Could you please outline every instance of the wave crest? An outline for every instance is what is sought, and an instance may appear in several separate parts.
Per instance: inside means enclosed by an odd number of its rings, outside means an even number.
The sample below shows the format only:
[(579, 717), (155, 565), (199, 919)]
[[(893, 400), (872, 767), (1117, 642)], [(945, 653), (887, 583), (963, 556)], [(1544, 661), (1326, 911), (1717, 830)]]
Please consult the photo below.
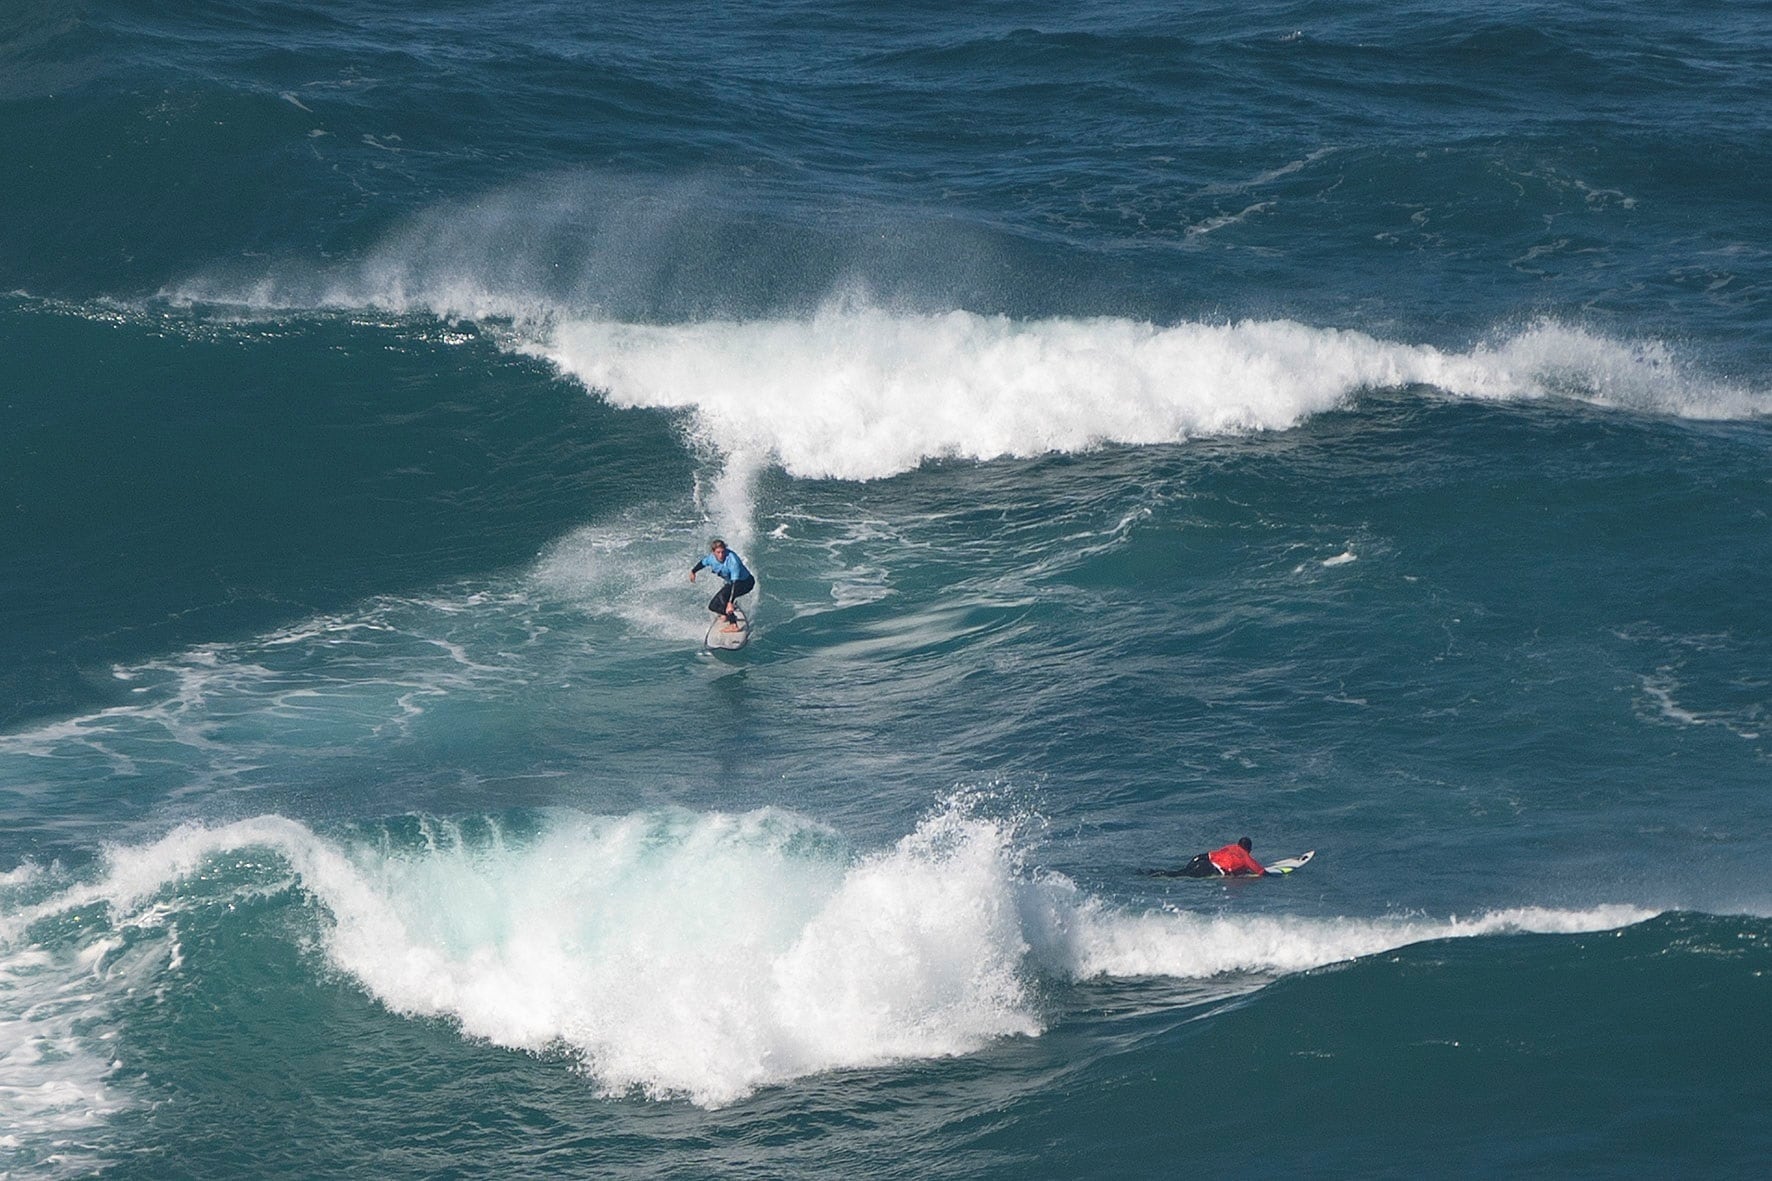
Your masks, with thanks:
[(1766, 396), (1696, 375), (1661, 342), (1621, 342), (1549, 320), (1495, 343), (1461, 352), (1390, 342), (1357, 331), (1316, 328), (1285, 320), (1163, 326), (1121, 318), (1021, 320), (965, 312), (902, 315), (867, 306), (834, 306), (811, 318), (656, 325), (574, 320), (551, 325), (542, 339), (518, 345), (619, 406), (685, 410), (691, 436), (726, 462), (712, 505), (725, 520), (749, 523), (754, 475), (772, 463), (796, 477), (868, 480), (907, 472), (932, 459), (988, 460), (1125, 445), (1176, 443), (1197, 437), (1290, 428), (1369, 389), (1422, 386), (1460, 397), (1495, 399), (1569, 397), (1601, 405), (1698, 418), (1746, 417), (1768, 412)]

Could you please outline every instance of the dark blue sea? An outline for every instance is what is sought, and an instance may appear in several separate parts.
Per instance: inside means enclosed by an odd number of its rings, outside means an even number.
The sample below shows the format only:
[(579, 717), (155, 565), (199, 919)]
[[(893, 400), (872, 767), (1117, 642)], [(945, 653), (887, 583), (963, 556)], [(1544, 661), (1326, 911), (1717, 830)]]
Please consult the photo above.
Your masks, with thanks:
[[(563, 0), (7, 0), (0, 4), (0, 1178), (970, 1178), (1762, 1176), (1772, 1152), (1772, 5), (1763, 0), (1275, 3), (567, 2)], [(717, 533), (757, 572), (754, 639), (731, 656), (703, 652), (710, 578), (686, 574)], [(1238, 881), (1147, 876), (1247, 834), (1259, 860), (1316, 851), (1290, 876)]]

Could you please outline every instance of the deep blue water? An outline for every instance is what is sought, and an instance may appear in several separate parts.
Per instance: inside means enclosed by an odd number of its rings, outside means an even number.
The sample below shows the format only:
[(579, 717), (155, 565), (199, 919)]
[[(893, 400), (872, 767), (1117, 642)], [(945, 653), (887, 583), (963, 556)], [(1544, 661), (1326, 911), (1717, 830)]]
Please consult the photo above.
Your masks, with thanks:
[[(1772, 5), (1750, 4), (680, 4), (60, 3), (14, 2), (0, 17), (0, 1176), (1128, 1177), (1213, 1167), (1323, 1175), (1757, 1176), (1772, 1145), (1772, 893), (1760, 874), (1772, 844)], [(700, 653), (708, 588), (684, 572), (717, 531), (759, 572), (756, 640), (735, 658)], [(1259, 857), (1318, 851), (1286, 879), (1202, 883), (1142, 875), (1248, 833)]]

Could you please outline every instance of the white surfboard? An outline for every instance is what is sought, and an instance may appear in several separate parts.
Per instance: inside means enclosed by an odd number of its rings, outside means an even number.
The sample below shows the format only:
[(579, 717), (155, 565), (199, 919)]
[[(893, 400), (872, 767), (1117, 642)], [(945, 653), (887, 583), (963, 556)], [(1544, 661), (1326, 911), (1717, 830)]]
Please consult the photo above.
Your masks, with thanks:
[(1287, 874), (1309, 862), (1315, 856), (1315, 851), (1313, 850), (1296, 857), (1284, 858), (1265, 865), (1264, 868), (1270, 873)]
[(751, 623), (743, 609), (735, 607), (734, 611), (740, 627), (737, 631), (727, 631), (728, 621), (722, 616), (715, 616), (710, 626), (704, 642), (705, 650), (712, 652), (738, 651), (747, 645), (751, 636)]

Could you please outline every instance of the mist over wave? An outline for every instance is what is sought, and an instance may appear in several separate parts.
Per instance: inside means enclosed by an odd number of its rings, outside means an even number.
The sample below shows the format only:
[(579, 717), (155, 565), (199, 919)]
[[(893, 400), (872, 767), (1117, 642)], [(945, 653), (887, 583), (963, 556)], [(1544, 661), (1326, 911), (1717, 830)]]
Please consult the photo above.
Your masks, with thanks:
[[(218, 900), (260, 898), (293, 885), (320, 904), (326, 957), (392, 1011), (451, 1019), (468, 1036), (515, 1049), (574, 1056), (603, 1093), (643, 1092), (717, 1107), (763, 1087), (821, 1071), (972, 1053), (993, 1039), (1042, 1032), (1050, 986), (1101, 977), (1263, 975), (1297, 971), (1428, 939), (1518, 931), (1583, 932), (1636, 923), (1654, 912), (1621, 905), (1578, 911), (1526, 908), (1453, 920), (1265, 917), (1118, 908), (1029, 863), (1026, 839), (1015, 821), (986, 817), (964, 796), (949, 801), (888, 849), (860, 854), (826, 826), (775, 808), (740, 814), (663, 811), (612, 817), (556, 812), (532, 829), (487, 820), (415, 821), (335, 839), (276, 815), (215, 827), (188, 824), (147, 845), (112, 847), (102, 877), (8, 907), (0, 922), (10, 979), (32, 956), (78, 974), (120, 947), (119, 930), (153, 928), (174, 944), (153, 961), (178, 966), (178, 914)], [(98, 905), (109, 920), (88, 919), (78, 949), (55, 948), (44, 924)], [(103, 1072), (93, 1067), (77, 1085), (98, 1086)], [(270, 850), (273, 861), (238, 856), (252, 849)]]

